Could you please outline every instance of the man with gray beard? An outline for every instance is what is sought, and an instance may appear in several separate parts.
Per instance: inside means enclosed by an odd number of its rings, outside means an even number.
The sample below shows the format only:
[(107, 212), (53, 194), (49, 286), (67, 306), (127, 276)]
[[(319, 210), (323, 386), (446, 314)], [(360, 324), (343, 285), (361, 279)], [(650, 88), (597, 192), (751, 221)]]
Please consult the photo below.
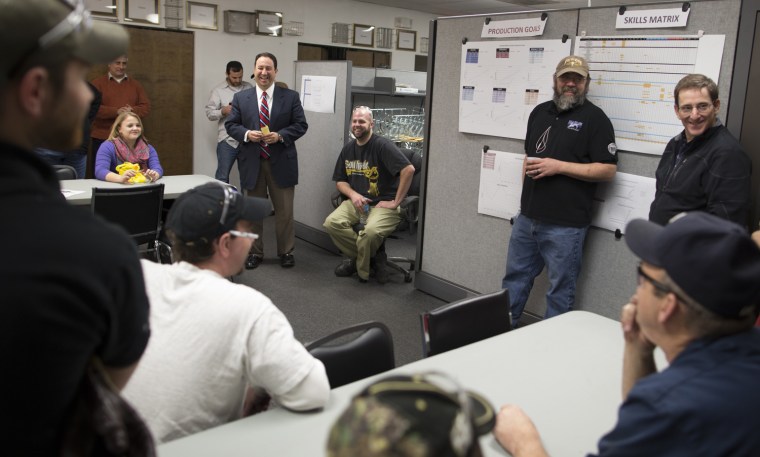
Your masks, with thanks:
[(523, 165), (524, 174), (520, 214), (515, 218), (508, 249), (506, 273), (502, 283), (503, 288), (508, 289), (513, 326), (517, 327), (535, 278), (547, 266), (550, 285), (546, 297), (545, 319), (572, 310), (574, 302), (576, 283), (581, 267), (583, 245), (591, 217), (592, 202), (597, 182), (613, 180), (617, 167), (616, 145), (612, 124), (603, 111), (585, 98), (590, 80), (588, 63), (581, 57), (571, 55), (560, 61), (554, 75), (554, 98), (537, 106), (529, 116), (525, 145), (526, 156)]

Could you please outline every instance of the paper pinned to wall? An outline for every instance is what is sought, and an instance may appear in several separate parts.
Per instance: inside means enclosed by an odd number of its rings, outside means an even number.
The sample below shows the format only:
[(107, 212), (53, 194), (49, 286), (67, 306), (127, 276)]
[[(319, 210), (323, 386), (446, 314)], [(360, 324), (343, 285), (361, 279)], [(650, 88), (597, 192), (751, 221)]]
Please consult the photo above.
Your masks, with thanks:
[(673, 108), (675, 103), (673, 94), (675, 86), (682, 77), (691, 73), (702, 73), (718, 82), (724, 44), (726, 35), (703, 35), (699, 36), (675, 35), (648, 35), (628, 36), (593, 36), (577, 37), (574, 54), (585, 57), (589, 63), (591, 79), (588, 99), (601, 108), (612, 121), (619, 150), (661, 155), (670, 139), (681, 131), (683, 127)]
[[(612, 181), (598, 184), (593, 203), (593, 213), (591, 225), (612, 231), (618, 229), (623, 233), (629, 220), (639, 218), (647, 219), (650, 207), (655, 195), (655, 179), (626, 173), (618, 172)], [(522, 172), (524, 154), (489, 150), (481, 154), (478, 213), (506, 219), (510, 219), (519, 213), (523, 179)]]
[(337, 78), (334, 76), (323, 76), (303, 75), (301, 83), (301, 100), (304, 110), (307, 111), (322, 113), (335, 113), (335, 104), (336, 84)]
[(525, 154), (489, 150), (482, 153), (478, 208), (478, 213), (508, 219), (512, 218), (519, 212), (522, 187), (522, 170)]
[(553, 95), (553, 76), (557, 63), (570, 53), (571, 43), (567, 41), (546, 39), (548, 40), (512, 40), (469, 42), (462, 45), (459, 108), (459, 131), (491, 136), (524, 139), (529, 115), (538, 104), (550, 100)]
[(619, 229), (623, 234), (628, 221), (638, 218), (648, 219), (649, 210), (655, 195), (656, 187), (654, 178), (646, 177), (625, 173), (617, 172), (613, 181), (598, 184), (593, 204), (592, 225), (613, 231)]

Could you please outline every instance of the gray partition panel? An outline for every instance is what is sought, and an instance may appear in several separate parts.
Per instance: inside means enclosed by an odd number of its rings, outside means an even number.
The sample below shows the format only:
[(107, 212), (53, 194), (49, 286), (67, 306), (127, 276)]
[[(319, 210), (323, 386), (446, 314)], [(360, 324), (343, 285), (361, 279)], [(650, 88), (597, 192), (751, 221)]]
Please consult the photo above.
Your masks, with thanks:
[[(452, 296), (452, 285), (458, 285), (464, 291), (490, 292), (499, 288), (504, 274), (507, 249), (511, 226), (508, 220), (477, 214), (481, 147), (486, 144), (492, 149), (511, 152), (524, 152), (523, 141), (458, 132), (458, 97), (462, 38), (481, 42), (480, 33), (485, 16), (437, 19), (433, 53), (435, 69), (429, 89), (432, 95), (425, 206), (420, 271), (425, 280), (415, 284), (422, 290), (435, 296)], [(653, 29), (629, 31), (615, 30), (614, 23), (618, 8), (593, 8), (577, 10), (550, 11), (543, 39), (557, 39), (566, 34), (572, 39), (584, 30), (588, 36), (635, 34), (661, 35), (666, 34), (697, 34), (701, 29), (707, 34), (726, 34), (726, 41), (720, 78), (721, 100), (727, 101), (737, 33), (740, 0), (691, 2), (691, 10), (687, 29)], [(636, 259), (628, 250), (623, 240), (617, 240), (611, 232), (593, 227), (589, 231), (584, 251), (584, 261), (576, 298), (576, 308), (594, 312), (613, 318), (618, 318), (620, 308), (634, 292)], [(652, 177), (660, 157), (622, 151), (619, 155), (619, 171)], [(526, 311), (543, 316), (547, 283), (545, 272), (536, 280)], [(488, 16), (493, 20), (519, 19), (537, 17), (538, 12)], [(671, 8), (682, 3), (665, 3), (635, 7), (650, 9)]]
[(296, 230), (298, 236), (328, 248), (333, 247), (322, 227), (325, 218), (333, 209), (329, 198), (335, 191), (335, 185), (332, 179), (333, 171), (338, 154), (345, 143), (350, 113), (348, 108), (350, 101), (351, 61), (297, 61), (295, 69), (297, 89), (300, 93), (302, 76), (336, 76), (335, 113), (319, 113), (307, 111), (306, 118), (309, 125), (308, 131), (297, 143), (299, 155), (299, 184), (295, 192), (294, 217), (297, 223)]

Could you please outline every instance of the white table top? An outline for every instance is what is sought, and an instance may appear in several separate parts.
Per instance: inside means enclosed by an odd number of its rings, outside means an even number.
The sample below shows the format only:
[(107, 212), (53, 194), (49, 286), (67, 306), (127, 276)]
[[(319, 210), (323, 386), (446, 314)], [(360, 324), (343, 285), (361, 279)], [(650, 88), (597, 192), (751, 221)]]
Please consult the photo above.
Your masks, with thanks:
[[(74, 205), (89, 205), (92, 197), (92, 188), (121, 188), (127, 186), (138, 186), (142, 184), (126, 184), (107, 182), (94, 179), (81, 179), (77, 180), (61, 180), (61, 188), (66, 196), (67, 201)], [(210, 181), (216, 181), (211, 177), (203, 175), (177, 175), (175, 176), (164, 176), (155, 183), (164, 183), (164, 200), (175, 199), (184, 192), (192, 188)], [(66, 195), (66, 191), (80, 191), (71, 195)]]
[[(407, 374), (433, 370), (444, 372), (458, 380), (464, 388), (478, 392), (490, 400), (497, 411), (503, 403), (519, 404), (534, 420), (550, 455), (582, 456), (589, 452), (595, 452), (598, 439), (614, 426), (621, 397), (623, 339), (619, 322), (589, 312), (574, 311), (569, 313), (436, 356), (425, 359), (397, 368), (391, 372)], [(314, 413), (296, 413), (280, 408), (243, 419), (159, 446), (157, 454), (161, 457), (213, 456), (217, 457), (284, 456), (324, 456), (328, 433), (333, 423), (347, 406), (351, 398), (371, 381), (365, 379), (333, 390), (328, 404), (322, 411)], [(490, 433), (480, 439), (484, 456), (507, 456)]]

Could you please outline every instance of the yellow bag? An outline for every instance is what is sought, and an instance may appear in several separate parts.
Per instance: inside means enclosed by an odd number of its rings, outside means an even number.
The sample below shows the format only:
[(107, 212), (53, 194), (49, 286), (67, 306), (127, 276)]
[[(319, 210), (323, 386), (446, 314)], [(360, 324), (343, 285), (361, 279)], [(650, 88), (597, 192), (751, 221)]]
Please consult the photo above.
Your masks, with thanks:
[(121, 164), (116, 166), (116, 170), (120, 175), (124, 175), (127, 170), (133, 170), (137, 173), (133, 177), (128, 180), (129, 183), (144, 183), (148, 181), (145, 177), (140, 170), (139, 164), (127, 162)]

